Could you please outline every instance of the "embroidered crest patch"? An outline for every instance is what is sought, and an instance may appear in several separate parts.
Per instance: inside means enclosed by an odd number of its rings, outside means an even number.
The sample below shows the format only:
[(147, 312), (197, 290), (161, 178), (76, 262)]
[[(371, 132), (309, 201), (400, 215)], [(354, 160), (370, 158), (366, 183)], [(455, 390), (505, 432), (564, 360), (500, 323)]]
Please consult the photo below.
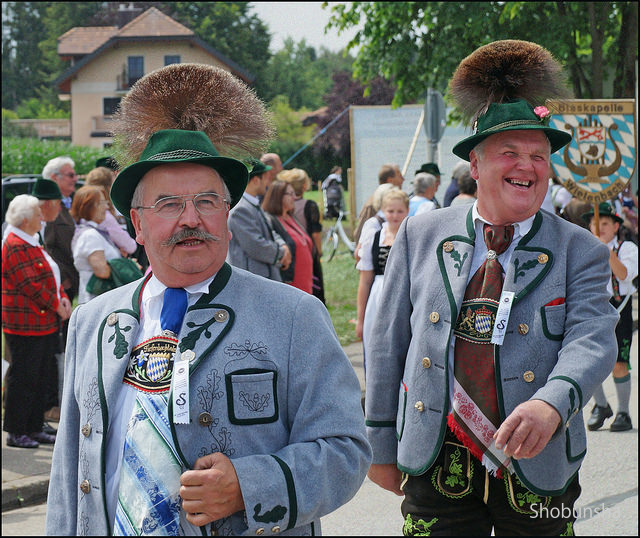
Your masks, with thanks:
[(497, 310), (498, 306), (498, 302), (490, 299), (474, 299), (462, 302), (460, 313), (455, 326), (454, 333), (457, 337), (476, 343), (487, 344), (491, 344), (491, 338)]
[(140, 390), (148, 392), (164, 392), (170, 389), (174, 361), (174, 357), (177, 347), (178, 340), (168, 336), (158, 336), (150, 339), (135, 347), (130, 356), (129, 363), (125, 372), (123, 382), (133, 386)]

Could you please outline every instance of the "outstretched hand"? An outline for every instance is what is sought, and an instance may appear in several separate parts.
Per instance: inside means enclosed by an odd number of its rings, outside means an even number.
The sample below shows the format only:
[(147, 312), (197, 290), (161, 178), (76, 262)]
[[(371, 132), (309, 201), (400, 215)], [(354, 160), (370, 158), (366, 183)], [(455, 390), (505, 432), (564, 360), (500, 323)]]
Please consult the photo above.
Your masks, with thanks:
[(529, 400), (517, 406), (501, 425), (494, 435), (497, 449), (504, 449), (505, 455), (517, 459), (532, 458), (536, 456), (545, 448), (561, 421), (561, 417), (554, 407), (541, 400)]

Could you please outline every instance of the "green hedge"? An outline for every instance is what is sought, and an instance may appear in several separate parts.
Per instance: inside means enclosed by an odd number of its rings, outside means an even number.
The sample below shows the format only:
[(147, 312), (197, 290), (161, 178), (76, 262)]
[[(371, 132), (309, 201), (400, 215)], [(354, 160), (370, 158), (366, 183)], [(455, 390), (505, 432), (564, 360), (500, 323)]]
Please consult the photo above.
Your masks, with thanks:
[(109, 150), (82, 146), (74, 146), (69, 141), (53, 140), (40, 140), (33, 138), (2, 137), (2, 175), (41, 173), (44, 166), (51, 159), (58, 156), (69, 156), (75, 161), (75, 172), (82, 176), (95, 167), (95, 163), (98, 158), (110, 155)]

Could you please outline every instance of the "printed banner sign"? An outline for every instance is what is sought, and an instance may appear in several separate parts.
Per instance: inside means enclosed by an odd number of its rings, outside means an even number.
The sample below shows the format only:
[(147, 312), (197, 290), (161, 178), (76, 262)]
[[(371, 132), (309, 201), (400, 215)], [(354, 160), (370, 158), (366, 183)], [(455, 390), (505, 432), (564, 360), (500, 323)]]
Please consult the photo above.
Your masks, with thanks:
[(574, 196), (593, 205), (615, 198), (627, 185), (636, 168), (636, 132), (635, 103), (633, 99), (616, 99), (612, 100), (582, 100), (548, 101), (547, 105), (552, 114), (549, 125), (554, 128), (569, 132), (572, 136), (571, 142), (561, 150), (551, 155), (551, 163), (554, 173), (562, 182), (564, 187)]

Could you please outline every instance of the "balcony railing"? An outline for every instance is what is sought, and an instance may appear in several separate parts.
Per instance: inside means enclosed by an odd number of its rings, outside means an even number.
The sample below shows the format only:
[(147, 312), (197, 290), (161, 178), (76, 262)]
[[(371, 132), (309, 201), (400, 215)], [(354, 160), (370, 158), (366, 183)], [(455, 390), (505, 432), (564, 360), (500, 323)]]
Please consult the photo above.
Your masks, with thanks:
[(92, 134), (99, 133), (104, 133), (111, 132), (111, 124), (113, 117), (112, 115), (104, 115), (100, 116), (92, 116)]

